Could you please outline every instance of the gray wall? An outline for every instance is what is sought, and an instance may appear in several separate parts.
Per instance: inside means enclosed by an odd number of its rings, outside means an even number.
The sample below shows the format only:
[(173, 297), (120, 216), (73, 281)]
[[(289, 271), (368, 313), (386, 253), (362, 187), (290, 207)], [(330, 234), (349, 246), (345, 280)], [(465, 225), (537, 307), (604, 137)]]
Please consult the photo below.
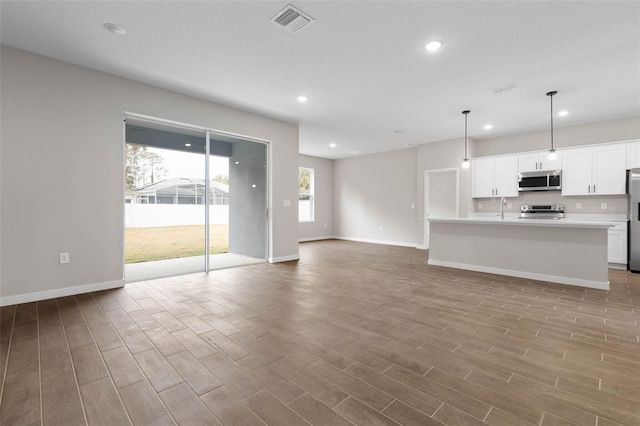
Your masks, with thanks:
[[(640, 117), (630, 117), (621, 119), (564, 128), (554, 129), (554, 146), (558, 148), (628, 140), (640, 138)], [(567, 213), (578, 214), (624, 214), (627, 210), (627, 196), (563, 197), (560, 192), (546, 192), (544, 193), (525, 193), (516, 198), (506, 200), (512, 205), (504, 210), (509, 213), (518, 213), (522, 204), (545, 203), (560, 203), (565, 204)], [(497, 155), (549, 149), (550, 137), (549, 131), (543, 131), (476, 141), (475, 154), (479, 156)], [(499, 210), (499, 199), (474, 199), (473, 204), (473, 210), (479, 212), (493, 212)], [(607, 203), (607, 208), (601, 209), (602, 202)], [(577, 209), (577, 204), (581, 204), (581, 209)]]
[(416, 148), (394, 151), (334, 161), (334, 231), (336, 236), (342, 238), (402, 245), (415, 246), (416, 210)]
[(266, 252), (266, 183), (266, 145), (245, 141), (233, 143), (232, 150), (233, 154), (230, 160), (229, 169), (229, 252), (246, 256), (258, 258), (265, 258)]
[[(554, 129), (554, 146), (557, 148), (617, 141), (640, 138), (640, 116), (632, 117), (577, 126)], [(478, 140), (476, 146), (475, 156), (486, 156), (549, 149), (550, 145), (550, 133), (548, 129), (544, 131), (534, 132), (497, 138)]]
[[(2, 91), (1, 146), (1, 249), (0, 303), (16, 303), (34, 297), (49, 297), (123, 284), (123, 112), (132, 112), (264, 139), (271, 140), (270, 167), (272, 230), (270, 258), (276, 261), (298, 258), (297, 209), (283, 207), (283, 200), (297, 200), (298, 126), (264, 117), (7, 47), (2, 45), (0, 81)], [(71, 264), (59, 265), (58, 257), (59, 252), (70, 252)]]
[(298, 226), (299, 228), (299, 237), (301, 241), (307, 241), (334, 237), (333, 214), (334, 205), (333, 200), (334, 164), (333, 160), (303, 155), (299, 155), (299, 167), (314, 168), (314, 222), (300, 222)]
[[(420, 145), (415, 148), (334, 161), (334, 232), (337, 237), (424, 246), (424, 171), (460, 167), (464, 154), (464, 138), (459, 138)], [(559, 129), (554, 134), (557, 148), (640, 138), (640, 117), (628, 118)], [(626, 196), (578, 197), (562, 197), (558, 192), (541, 194), (527, 194), (508, 200), (512, 205), (506, 212), (518, 212), (521, 204), (547, 202), (566, 204), (567, 212), (589, 214), (598, 213), (617, 214), (626, 212)], [(468, 140), (468, 150), (469, 158), (547, 149), (549, 141), (548, 131), (538, 132), (492, 139)], [(498, 210), (498, 201), (492, 199), (472, 200), (471, 195), (471, 169), (460, 169), (460, 193), (459, 198), (460, 216), (466, 217), (469, 212), (493, 212)], [(412, 212), (406, 209), (413, 201), (416, 207)], [(607, 202), (607, 209), (601, 209), (601, 202)], [(386, 200), (381, 195), (383, 191), (390, 197)], [(582, 209), (576, 209), (576, 203), (582, 203)]]
[[(466, 218), (468, 211), (473, 210), (473, 205), (471, 201), (471, 169), (462, 169), (461, 165), (464, 158), (464, 137), (455, 139), (421, 145), (417, 147), (416, 164), (416, 183), (417, 215), (416, 232), (414, 236), (416, 243), (419, 247), (424, 246), (424, 219), (425, 215), (424, 206), (424, 171), (433, 170), (453, 168), (460, 168), (459, 209), (459, 215)], [(475, 151), (475, 140), (468, 138), (468, 157), (473, 158)]]

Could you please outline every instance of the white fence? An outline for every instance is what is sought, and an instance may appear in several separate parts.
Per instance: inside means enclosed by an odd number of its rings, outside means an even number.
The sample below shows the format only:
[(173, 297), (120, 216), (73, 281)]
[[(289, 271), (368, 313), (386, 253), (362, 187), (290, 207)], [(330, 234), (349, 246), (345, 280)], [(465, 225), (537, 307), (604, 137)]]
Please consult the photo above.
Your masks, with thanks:
[(312, 199), (308, 200), (299, 200), (299, 222), (310, 222), (314, 220), (313, 201)]
[[(125, 227), (129, 228), (150, 227), (174, 226), (185, 225), (205, 225), (204, 205), (186, 205), (164, 204), (125, 204)], [(229, 224), (229, 205), (211, 205), (209, 212), (209, 220), (210, 224)]]

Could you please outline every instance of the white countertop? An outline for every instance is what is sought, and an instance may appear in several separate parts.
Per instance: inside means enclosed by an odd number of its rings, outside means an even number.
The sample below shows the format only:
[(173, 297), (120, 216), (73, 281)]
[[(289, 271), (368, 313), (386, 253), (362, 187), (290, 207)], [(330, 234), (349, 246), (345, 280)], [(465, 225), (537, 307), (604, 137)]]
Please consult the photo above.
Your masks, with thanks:
[(556, 220), (534, 219), (518, 219), (514, 216), (505, 216), (504, 220), (497, 216), (476, 216), (478, 217), (456, 218), (441, 218), (429, 217), (427, 221), (437, 223), (460, 223), (497, 225), (516, 226), (560, 227), (567, 228), (576, 228), (607, 229), (612, 225), (612, 221), (602, 220), (580, 220), (568, 219)]

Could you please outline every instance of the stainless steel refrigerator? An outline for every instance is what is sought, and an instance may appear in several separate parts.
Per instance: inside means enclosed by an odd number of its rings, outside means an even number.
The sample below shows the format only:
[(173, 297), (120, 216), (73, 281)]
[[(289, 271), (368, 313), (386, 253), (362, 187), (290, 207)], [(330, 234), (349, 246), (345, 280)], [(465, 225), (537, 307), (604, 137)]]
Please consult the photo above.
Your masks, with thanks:
[(628, 172), (629, 215), (628, 234), (628, 269), (635, 272), (640, 272), (640, 168), (635, 168)]

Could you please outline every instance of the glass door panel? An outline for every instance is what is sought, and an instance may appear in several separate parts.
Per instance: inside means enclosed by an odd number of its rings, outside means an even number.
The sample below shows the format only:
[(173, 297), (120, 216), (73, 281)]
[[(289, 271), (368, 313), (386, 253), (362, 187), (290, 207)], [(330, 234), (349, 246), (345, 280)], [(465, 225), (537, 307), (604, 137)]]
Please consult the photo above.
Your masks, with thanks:
[(205, 194), (206, 190), (205, 169), (205, 132), (166, 126), (155, 123), (138, 122), (127, 120), (126, 129), (125, 210), (125, 280), (136, 281), (160, 277), (204, 271), (205, 267)]
[(218, 134), (210, 132), (210, 157), (209, 161), (211, 178), (210, 187), (211, 204), (209, 213), (210, 221), (210, 235), (209, 242), (210, 252), (209, 269), (216, 269), (265, 262), (267, 254), (267, 219), (266, 215), (267, 197), (267, 144), (260, 143)]

